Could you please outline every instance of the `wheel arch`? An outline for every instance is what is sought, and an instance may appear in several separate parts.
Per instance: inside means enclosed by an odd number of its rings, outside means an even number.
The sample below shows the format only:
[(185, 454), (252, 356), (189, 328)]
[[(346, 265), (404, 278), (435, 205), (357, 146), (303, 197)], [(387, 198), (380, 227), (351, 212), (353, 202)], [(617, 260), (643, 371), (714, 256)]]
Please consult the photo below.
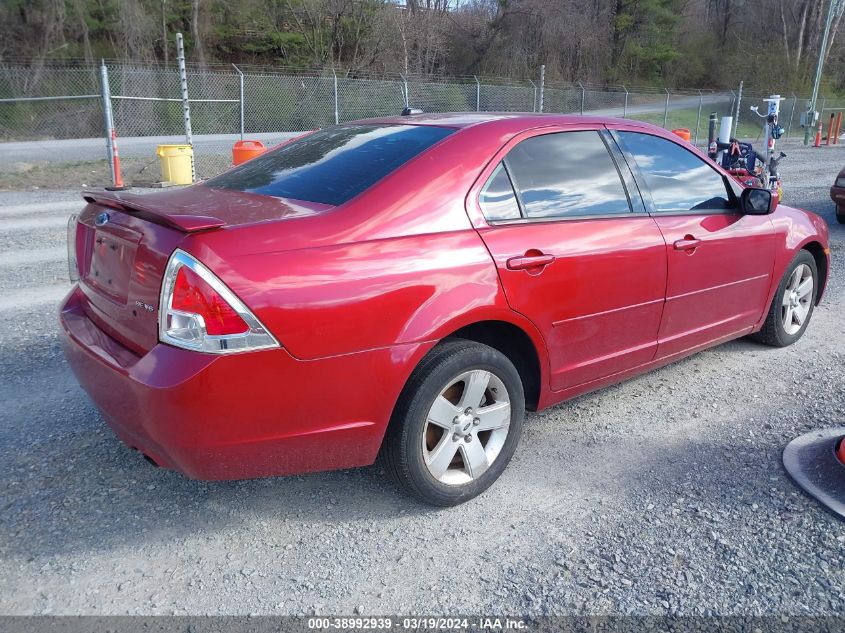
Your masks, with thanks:
[(539, 330), (527, 318), (508, 310), (486, 309), (479, 312), (465, 314), (438, 328), (429, 339), (430, 343), (422, 354), (418, 355), (407, 372), (403, 386), (394, 403), (390, 421), (394, 419), (396, 408), (402, 399), (401, 394), (407, 387), (415, 370), (432, 351), (446, 341), (462, 338), (488, 345), (501, 352), (514, 363), (522, 379), (526, 400), (526, 408), (532, 410), (543, 407), (544, 385), (548, 385), (548, 354), (545, 341)]
[(442, 339), (443, 341), (461, 339), (477, 342), (493, 348), (505, 355), (515, 366), (520, 376), (523, 385), (526, 409), (537, 410), (540, 401), (544, 374), (540, 357), (534, 342), (526, 331), (510, 322), (498, 320), (486, 320), (474, 322), (459, 328)]
[(815, 261), (819, 275), (819, 291), (816, 296), (816, 306), (820, 303), (828, 279), (829, 269), (829, 260), (824, 248), (820, 242), (814, 240), (810, 240), (801, 246), (801, 250), (806, 250), (812, 255)]

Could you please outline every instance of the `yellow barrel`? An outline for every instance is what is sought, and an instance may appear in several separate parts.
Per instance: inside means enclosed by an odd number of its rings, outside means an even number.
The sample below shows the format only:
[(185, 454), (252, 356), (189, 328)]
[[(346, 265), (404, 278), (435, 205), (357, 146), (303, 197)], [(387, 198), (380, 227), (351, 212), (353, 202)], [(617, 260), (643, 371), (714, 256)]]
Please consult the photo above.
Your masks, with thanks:
[(193, 152), (190, 145), (165, 144), (157, 146), (156, 153), (160, 160), (160, 164), (162, 181), (168, 181), (175, 184), (188, 185), (193, 183), (192, 174)]

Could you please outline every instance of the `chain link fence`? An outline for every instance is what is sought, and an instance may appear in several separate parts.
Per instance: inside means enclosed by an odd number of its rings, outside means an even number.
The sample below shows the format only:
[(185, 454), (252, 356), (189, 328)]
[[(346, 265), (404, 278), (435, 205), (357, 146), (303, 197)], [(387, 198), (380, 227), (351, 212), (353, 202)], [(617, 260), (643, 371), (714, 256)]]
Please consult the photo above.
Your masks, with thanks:
[[(240, 138), (255, 139), (272, 146), (298, 132), (364, 118), (399, 114), (406, 105), (429, 112), (470, 111), (495, 111), (548, 112), (622, 117), (654, 123), (668, 129), (687, 128), (699, 146), (706, 142), (708, 114), (737, 115), (737, 93), (600, 86), (580, 83), (560, 85), (487, 78), (444, 78), (389, 76), (343, 76), (330, 71), (306, 72), (264, 67), (207, 66), (187, 68), (188, 102), (184, 104), (178, 68), (109, 62), (106, 67), (112, 114), (122, 157), (131, 156), (127, 179), (155, 180), (158, 176), (157, 144), (186, 142), (183, 108), (189, 106), (197, 178), (208, 178), (230, 167), (232, 144)], [(0, 141), (38, 141), (58, 139), (102, 139), (105, 133), (103, 89), (99, 67), (80, 65), (50, 66), (0, 65)], [(741, 99), (735, 135), (753, 140), (761, 136), (763, 120), (748, 109), (755, 104), (765, 113), (764, 94), (744, 95)], [(799, 118), (807, 99), (789, 93), (781, 104), (780, 122), (786, 131), (782, 141), (803, 139)], [(845, 109), (845, 100), (819, 98), (819, 108), (824, 123), (829, 112)], [(104, 141), (98, 155), (87, 158), (98, 161), (106, 154)]]

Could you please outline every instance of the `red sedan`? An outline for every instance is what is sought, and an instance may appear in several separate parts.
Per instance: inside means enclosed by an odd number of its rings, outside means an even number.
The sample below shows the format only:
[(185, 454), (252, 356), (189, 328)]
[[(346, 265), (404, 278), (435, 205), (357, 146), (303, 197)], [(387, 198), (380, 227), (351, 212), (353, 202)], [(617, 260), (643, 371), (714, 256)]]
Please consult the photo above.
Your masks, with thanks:
[(77, 377), (120, 438), (155, 463), (203, 480), (258, 477), (369, 465), (381, 454), (387, 470), (405, 490), (432, 504), (452, 505), (481, 493), (501, 475), (518, 445), (525, 409), (538, 410), (746, 334), (774, 347), (790, 345), (802, 336), (825, 286), (829, 266), (828, 229), (813, 213), (774, 204), (768, 190), (743, 188), (693, 146), (657, 127), (632, 121), (576, 116), (471, 113), (398, 117), (363, 121), (314, 132), (199, 185), (143, 197), (126, 193), (86, 193), (88, 205), (71, 226), (71, 259), (78, 279), (59, 314), (65, 353)]

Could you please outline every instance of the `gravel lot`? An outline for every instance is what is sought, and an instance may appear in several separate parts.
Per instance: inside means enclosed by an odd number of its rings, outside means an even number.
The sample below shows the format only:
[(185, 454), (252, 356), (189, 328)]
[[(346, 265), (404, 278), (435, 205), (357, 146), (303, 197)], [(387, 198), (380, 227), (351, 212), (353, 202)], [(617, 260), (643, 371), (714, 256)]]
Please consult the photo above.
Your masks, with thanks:
[(57, 342), (55, 308), (68, 286), (64, 250), (66, 214), (80, 206), (76, 192), (0, 193), (0, 304), (2, 347), (0, 362), (0, 614), (299, 614), (303, 613), (684, 614), (842, 614), (845, 597), (845, 525), (799, 491), (786, 476), (779, 461), (782, 448), (791, 438), (813, 428), (845, 424), (845, 271), (845, 227), (835, 224), (828, 188), (845, 161), (845, 147), (819, 149), (791, 148), (783, 164), (787, 202), (821, 213), (831, 225), (834, 266), (827, 294), (804, 338), (792, 348), (774, 350), (740, 339), (628, 382), (528, 417), (521, 447), (499, 483), (481, 497), (459, 508), (435, 511), (402, 497), (376, 468), (278, 479), (227, 483), (196, 482), (151, 466), (115, 439), (68, 370)]

